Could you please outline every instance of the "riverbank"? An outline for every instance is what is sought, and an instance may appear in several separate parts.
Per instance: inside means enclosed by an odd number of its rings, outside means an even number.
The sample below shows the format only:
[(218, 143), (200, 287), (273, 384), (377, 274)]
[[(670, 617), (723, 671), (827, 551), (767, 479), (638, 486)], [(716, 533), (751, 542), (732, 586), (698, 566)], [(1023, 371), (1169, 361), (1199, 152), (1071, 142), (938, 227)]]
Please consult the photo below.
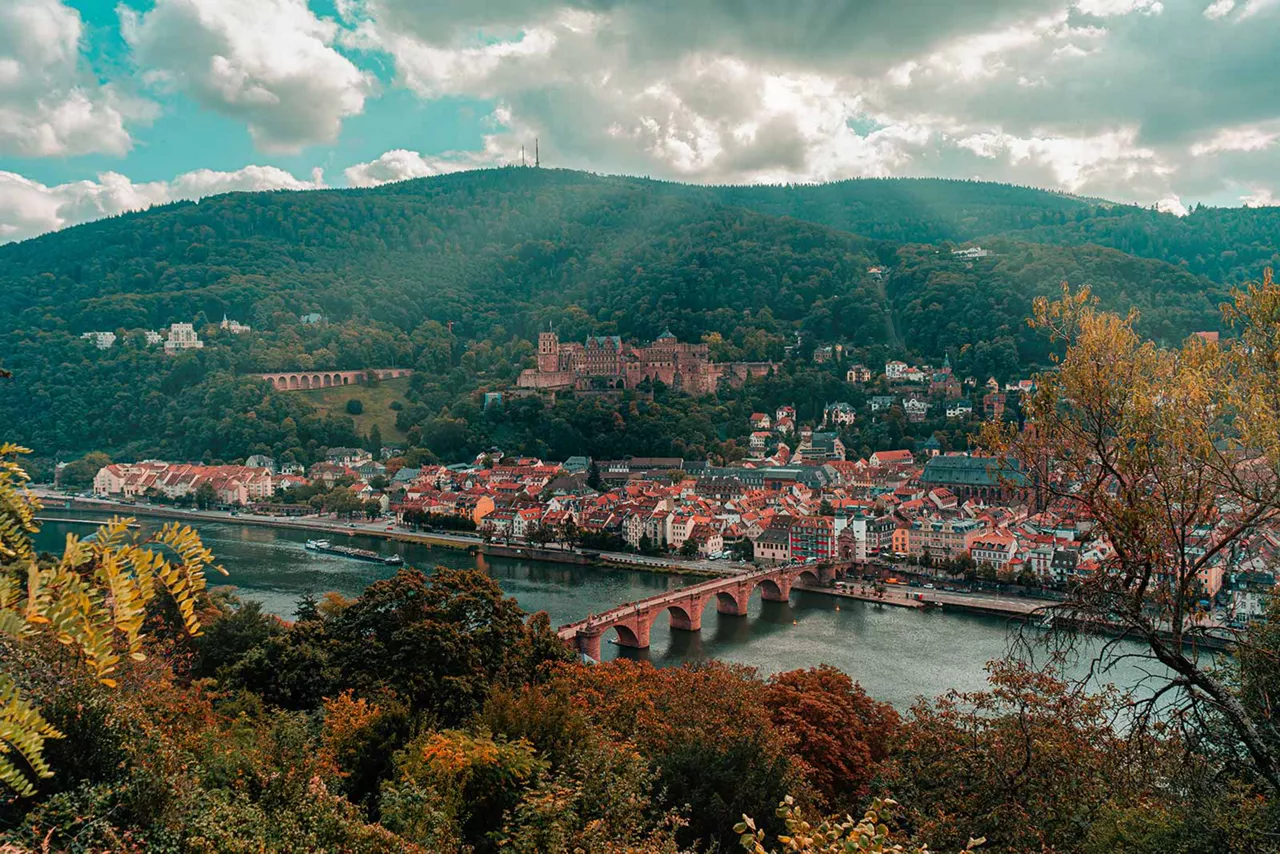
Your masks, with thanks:
[(433, 548), (448, 548), (473, 554), (565, 564), (622, 568), (668, 575), (715, 577), (739, 571), (729, 565), (715, 566), (706, 561), (688, 562), (665, 558), (626, 554), (537, 547), (485, 541), (477, 536), (405, 530), (385, 523), (360, 523), (310, 517), (276, 517), (220, 511), (185, 510), (153, 504), (130, 504), (103, 499), (70, 497), (45, 490), (35, 489), (45, 506), (40, 516), (49, 521), (70, 521), (56, 515), (60, 509), (134, 517), (146, 517), (193, 523), (211, 522), (297, 530), (328, 534), (360, 535)]

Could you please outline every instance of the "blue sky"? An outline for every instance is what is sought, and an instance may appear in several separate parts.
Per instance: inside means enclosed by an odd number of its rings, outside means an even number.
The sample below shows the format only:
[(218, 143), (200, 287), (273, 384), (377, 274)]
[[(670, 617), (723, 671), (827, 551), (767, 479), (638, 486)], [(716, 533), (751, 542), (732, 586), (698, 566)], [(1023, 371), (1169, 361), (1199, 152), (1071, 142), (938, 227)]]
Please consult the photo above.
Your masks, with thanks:
[(539, 137), (547, 164), (705, 183), (806, 182), (858, 177), (933, 175), (1008, 181), (1184, 211), (1193, 203), (1269, 205), (1280, 191), (1280, 87), (1275, 87), (1280, 0), (821, 0), (318, 0), (7, 0), (0, 4), (0, 241), (16, 240), (119, 211), (230, 190), (362, 186), (516, 161), (522, 144)]

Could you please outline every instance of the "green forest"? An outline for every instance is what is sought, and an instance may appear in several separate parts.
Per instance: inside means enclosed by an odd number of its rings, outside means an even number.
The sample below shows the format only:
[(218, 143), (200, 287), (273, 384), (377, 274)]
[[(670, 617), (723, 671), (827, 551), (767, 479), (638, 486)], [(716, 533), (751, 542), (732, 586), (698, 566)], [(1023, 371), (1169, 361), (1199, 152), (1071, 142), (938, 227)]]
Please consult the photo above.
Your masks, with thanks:
[[(1089, 284), (1107, 308), (1141, 310), (1140, 330), (1165, 344), (1175, 344), (1192, 331), (1219, 328), (1217, 306), (1232, 284), (1255, 277), (1277, 256), (1275, 214), (1266, 209), (1198, 209), (1184, 218), (1027, 188), (963, 181), (863, 180), (795, 187), (702, 187), (557, 170), (507, 168), (454, 174), (361, 190), (237, 193), (128, 214), (0, 248), (0, 363), (15, 375), (0, 387), (0, 420), (49, 460), (93, 451), (231, 460), (257, 452), (309, 461), (320, 447), (359, 441), (354, 424), (244, 377), (261, 370), (411, 366), (420, 372), (396, 428), (438, 456), (498, 443), (532, 453), (668, 453), (673, 417), (690, 428), (682, 440), (690, 453), (727, 453), (724, 443), (742, 439), (740, 412), (794, 401), (812, 419), (824, 402), (849, 396), (837, 366), (817, 369), (807, 357), (817, 345), (839, 343), (856, 359), (952, 360), (959, 374), (1017, 380), (1047, 362), (1048, 349), (1024, 324), (1034, 297)], [(710, 342), (714, 358), (785, 361), (787, 384), (769, 383), (699, 401), (671, 394), (603, 412), (591, 402), (558, 401), (556, 441), (535, 434), (529, 404), (479, 419), (474, 411), (482, 391), (505, 389), (532, 359), (530, 341), (550, 324), (566, 341), (601, 333), (649, 341), (667, 328), (683, 340)], [(192, 321), (208, 341), (205, 349), (168, 357), (144, 343), (143, 331)], [(225, 315), (253, 326), (251, 335), (232, 336), (208, 327)], [(993, 254), (969, 261), (951, 255), (961, 241), (977, 241)], [(77, 337), (86, 331), (115, 331), (120, 339), (107, 351)], [(856, 445), (895, 440), (881, 432), (851, 439)], [(299, 324), (308, 312), (324, 315), (321, 325)], [(614, 439), (596, 441), (606, 418)]]

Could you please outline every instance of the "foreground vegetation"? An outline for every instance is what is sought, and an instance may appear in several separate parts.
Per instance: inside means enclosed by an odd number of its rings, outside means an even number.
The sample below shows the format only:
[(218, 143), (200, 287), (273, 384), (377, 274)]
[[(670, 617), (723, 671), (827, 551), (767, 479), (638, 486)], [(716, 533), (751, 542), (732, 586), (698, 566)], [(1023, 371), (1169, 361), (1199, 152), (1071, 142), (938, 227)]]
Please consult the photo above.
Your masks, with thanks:
[[(354, 599), (303, 600), (292, 623), (264, 614), (258, 606), (192, 585), (172, 603), (155, 595), (130, 598), (142, 608), (121, 608), (123, 590), (150, 590), (142, 568), (173, 552), (160, 578), (208, 561), (190, 534), (164, 542), (130, 544), (119, 525), (89, 549), (71, 542), (63, 559), (35, 558), (26, 545), (32, 507), (13, 465), (3, 488), (3, 679), (0, 838), (17, 851), (397, 851), (648, 852), (729, 851), (741, 842), (751, 851), (877, 851), (929, 842), (935, 850), (958, 851), (980, 836), (990, 851), (1270, 851), (1280, 822), (1274, 790), (1228, 751), (1231, 732), (1208, 711), (1194, 728), (1126, 734), (1114, 726), (1130, 702), (1116, 691), (1093, 696), (1016, 660), (992, 662), (989, 690), (921, 700), (903, 716), (873, 699), (841, 672), (825, 666), (764, 677), (747, 668), (720, 664), (664, 669), (624, 661), (591, 667), (572, 662), (542, 613), (527, 618), (484, 573), (437, 568), (430, 576), (408, 568)], [(1257, 715), (1275, 676), (1280, 613), (1273, 614), (1254, 636), (1256, 655), (1223, 665)], [(49, 578), (34, 612), (15, 591), (35, 559)], [(38, 618), (82, 602), (97, 603), (88, 622)]]

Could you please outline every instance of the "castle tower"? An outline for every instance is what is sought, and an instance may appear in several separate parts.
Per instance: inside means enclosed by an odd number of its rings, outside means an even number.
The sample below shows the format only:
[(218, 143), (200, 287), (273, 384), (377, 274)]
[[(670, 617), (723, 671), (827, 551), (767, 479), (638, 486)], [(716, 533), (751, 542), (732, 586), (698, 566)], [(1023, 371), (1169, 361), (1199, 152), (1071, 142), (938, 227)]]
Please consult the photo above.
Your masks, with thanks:
[(556, 372), (559, 368), (559, 346), (558, 335), (552, 331), (539, 333), (538, 344), (538, 371), (543, 372)]

